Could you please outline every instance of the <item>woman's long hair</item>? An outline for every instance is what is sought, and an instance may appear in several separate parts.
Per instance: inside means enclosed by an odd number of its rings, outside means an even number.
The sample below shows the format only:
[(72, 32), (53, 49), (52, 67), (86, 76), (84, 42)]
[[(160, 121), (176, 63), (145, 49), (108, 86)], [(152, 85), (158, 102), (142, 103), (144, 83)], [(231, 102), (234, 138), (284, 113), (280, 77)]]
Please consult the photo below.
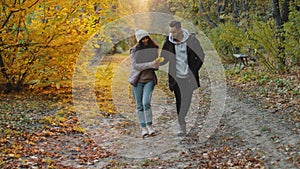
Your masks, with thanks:
[(151, 61), (155, 60), (158, 56), (158, 51), (159, 45), (155, 42), (148, 36), (147, 35), (148, 39), (149, 37), (148, 44), (146, 47), (142, 42), (142, 40), (139, 41), (135, 46), (135, 56), (137, 63), (151, 62)]
[(149, 41), (148, 39), (148, 45), (146, 46), (144, 46), (143, 42), (142, 41), (141, 39), (138, 43), (137, 41), (136, 48), (137, 51), (142, 49), (151, 48), (158, 48), (159, 46), (157, 43), (152, 40), (149, 36), (145, 36), (145, 37), (142, 38), (148, 37)]

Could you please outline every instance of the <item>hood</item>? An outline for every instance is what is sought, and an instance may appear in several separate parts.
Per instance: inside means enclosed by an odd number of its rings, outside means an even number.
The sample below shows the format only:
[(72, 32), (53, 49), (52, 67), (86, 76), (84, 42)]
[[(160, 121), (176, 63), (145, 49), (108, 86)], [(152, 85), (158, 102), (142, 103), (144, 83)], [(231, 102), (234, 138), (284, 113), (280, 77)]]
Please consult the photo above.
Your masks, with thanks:
[(140, 29), (136, 29), (135, 36), (138, 43), (143, 37), (149, 36), (150, 38), (150, 36), (147, 31)]
[[(188, 30), (184, 29), (182, 29), (183, 37), (182, 42), (181, 40), (181, 43), (186, 41), (189, 37), (190, 34), (189, 34)], [(176, 42), (171, 35), (170, 33), (169, 36), (169, 40), (171, 43), (176, 44), (180, 43), (180, 42)]]

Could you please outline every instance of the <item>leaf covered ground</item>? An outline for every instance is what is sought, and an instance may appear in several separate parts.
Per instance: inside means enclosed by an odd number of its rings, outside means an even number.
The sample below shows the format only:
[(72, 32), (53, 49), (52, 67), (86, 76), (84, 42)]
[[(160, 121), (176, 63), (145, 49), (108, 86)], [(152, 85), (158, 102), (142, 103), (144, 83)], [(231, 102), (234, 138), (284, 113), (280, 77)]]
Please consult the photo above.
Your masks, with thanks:
[(0, 132), (0, 141), (1, 147), (0, 164), (1, 168), (66, 168), (65, 162), (70, 161), (75, 164), (82, 165), (92, 164), (98, 161), (102, 158), (113, 155), (111, 153), (99, 148), (92, 139), (85, 135), (83, 130), (79, 123), (75, 113), (72, 109), (70, 95), (65, 90), (61, 90), (61, 94), (56, 91), (44, 91), (40, 93), (27, 91), (22, 93), (5, 95), (1, 95), (0, 120), (1, 127)]
[[(124, 110), (130, 112), (135, 109), (130, 105), (122, 109), (123, 113), (117, 112), (112, 97), (113, 93), (106, 83), (98, 83), (95, 87), (98, 91), (96, 100), (101, 109), (94, 118), (100, 118), (93, 124), (83, 124), (73, 106), (72, 101), (72, 89), (68, 88), (45, 88), (41, 90), (30, 90), (19, 93), (1, 94), (0, 103), (0, 168), (209, 168), (300, 168), (299, 105), (299, 70), (294, 70), (284, 75), (268, 75), (257, 66), (242, 68), (227, 67), (226, 75), (227, 79), (227, 97), (223, 115), (218, 126), (210, 136), (203, 142), (201, 137), (201, 130), (205, 127), (204, 120), (207, 115), (211, 105), (210, 96), (211, 92), (209, 79), (203, 70), (201, 80), (202, 86), (197, 94), (199, 98), (195, 104), (200, 105), (192, 109), (190, 116), (196, 113), (197, 117), (191, 126), (187, 138), (173, 140), (167, 137), (173, 130), (168, 129), (169, 121), (176, 120), (173, 98), (171, 94), (160, 96), (160, 92), (154, 93), (155, 103), (154, 110), (160, 112), (159, 118), (155, 119), (156, 130), (160, 132), (158, 136), (142, 140), (139, 136), (139, 128), (135, 121), (124, 117)], [(171, 146), (163, 151), (151, 156), (152, 150), (138, 149), (139, 145), (156, 146), (152, 144), (159, 143)], [(149, 156), (138, 158), (119, 154), (123, 146), (129, 154), (142, 154), (149, 151)], [(166, 81), (162, 77), (156, 90), (168, 92), (165, 88)], [(117, 136), (128, 136), (135, 139), (130, 143), (126, 144)], [(112, 121), (109, 125), (104, 125), (101, 119)], [(108, 135), (110, 130), (118, 134)], [(122, 104), (122, 100), (118, 100), (118, 104)], [(133, 99), (129, 98), (124, 104)]]

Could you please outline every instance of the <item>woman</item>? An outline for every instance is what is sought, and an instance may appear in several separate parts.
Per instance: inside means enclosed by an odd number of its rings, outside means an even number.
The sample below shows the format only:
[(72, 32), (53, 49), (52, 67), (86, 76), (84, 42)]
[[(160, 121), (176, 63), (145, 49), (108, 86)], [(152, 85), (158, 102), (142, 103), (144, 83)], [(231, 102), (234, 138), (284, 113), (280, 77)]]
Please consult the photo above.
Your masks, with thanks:
[(157, 83), (157, 78), (155, 72), (159, 66), (159, 61), (155, 60), (158, 56), (158, 45), (151, 39), (149, 34), (144, 30), (138, 29), (140, 30), (136, 30), (135, 35), (137, 42), (137, 44), (130, 49), (131, 64), (129, 82), (132, 86), (132, 91), (136, 106), (136, 110), (138, 118), (142, 131), (142, 137), (145, 137), (147, 135), (153, 135), (155, 132), (152, 126), (152, 117), (151, 102), (152, 94), (154, 87)]

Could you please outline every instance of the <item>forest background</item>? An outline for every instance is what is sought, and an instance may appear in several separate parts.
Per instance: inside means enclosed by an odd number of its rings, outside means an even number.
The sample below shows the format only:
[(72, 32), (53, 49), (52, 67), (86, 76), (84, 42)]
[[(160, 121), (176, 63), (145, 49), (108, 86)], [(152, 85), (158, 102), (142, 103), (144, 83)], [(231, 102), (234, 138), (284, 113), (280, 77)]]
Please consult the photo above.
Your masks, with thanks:
[[(152, 1), (109, 1), (70, 1), (62, 2), (54, 0), (49, 1), (29, 0), (18, 0), (14, 1), (1, 1), (1, 21), (0, 62), (2, 91), (8, 92), (21, 90), (25, 87), (37, 88), (47, 86), (70, 86), (76, 59), (84, 43), (97, 31), (101, 30), (107, 24), (124, 16), (140, 12), (162, 12), (179, 16), (192, 22), (209, 37), (225, 63), (233, 61), (232, 53), (239, 48), (243, 53), (249, 48), (256, 54), (258, 62), (266, 68), (268, 72), (282, 73), (289, 72), (293, 69), (297, 69), (300, 61), (299, 56), (300, 47), (299, 42), (299, 2), (295, 0), (249, 1), (245, 0), (234, 0), (198, 1), (190, 0), (186, 1), (174, 0), (162, 1), (158, 0)], [(126, 51), (133, 43), (134, 38), (130, 38), (113, 45), (112, 50)], [(115, 43), (110, 37), (98, 36), (97, 41)], [(94, 45), (95, 50), (101, 46)]]
[[(299, 125), (300, 119), (299, 107), (300, 91), (299, 81), (300, 77), (300, 2), (296, 0), (187, 0), (103, 0), (99, 1), (93, 0), (64, 1), (58, 0), (1, 0), (0, 7), (0, 92), (1, 98), (0, 115), (0, 141), (1, 147), (0, 166), (15, 166), (14, 160), (36, 154), (47, 157), (38, 162), (60, 166), (60, 160), (53, 161), (58, 155), (26, 148), (26, 146), (36, 146), (37, 142), (46, 137), (56, 137), (56, 133), (68, 134), (73, 133), (85, 133), (76, 116), (76, 112), (72, 106), (72, 88), (75, 71), (85, 71), (80, 69), (75, 70), (79, 55), (87, 41), (92, 53), (84, 65), (91, 61), (97, 61), (105, 43), (110, 45), (109, 51), (106, 56), (106, 64), (97, 69), (94, 87), (97, 97), (97, 103), (103, 116), (118, 114), (113, 103), (111, 92), (114, 64), (123, 59), (128, 56), (128, 49), (135, 44), (134, 32), (128, 32), (132, 36), (117, 42), (113, 37), (101, 34), (107, 25), (123, 17), (144, 12), (160, 12), (180, 17), (189, 21), (205, 33), (214, 46), (222, 60), (228, 86), (237, 88), (246, 93), (245, 97), (250, 97), (262, 99), (262, 108), (285, 114), (289, 124)], [(249, 66), (234, 66), (233, 52), (249, 53), (257, 62), (249, 61)], [(88, 147), (75, 150), (83, 153), (90, 153), (95, 146), (84, 137), (81, 142)], [(162, 45), (164, 35), (152, 35)], [(88, 158), (97, 158), (108, 155), (99, 153)], [(118, 36), (118, 26), (110, 29)], [(294, 159), (295, 163), (299, 162), (299, 152)], [(83, 162), (87, 163), (86, 158), (80, 158)], [(161, 87), (166, 82), (162, 80)]]

